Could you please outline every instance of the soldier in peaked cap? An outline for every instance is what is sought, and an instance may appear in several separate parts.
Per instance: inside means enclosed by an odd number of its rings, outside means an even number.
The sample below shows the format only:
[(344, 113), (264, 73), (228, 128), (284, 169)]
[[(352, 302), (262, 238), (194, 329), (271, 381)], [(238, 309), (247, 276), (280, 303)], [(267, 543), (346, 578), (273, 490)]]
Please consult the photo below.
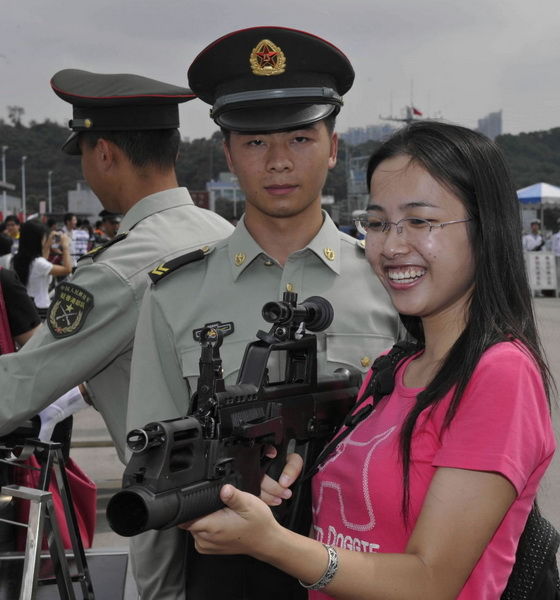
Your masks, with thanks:
[[(55, 93), (72, 104), (74, 113), (69, 127), (74, 131), (64, 146), (65, 152), (81, 153), (83, 174), (106, 210), (123, 215), (119, 235), (81, 258), (72, 279), (58, 286), (48, 312), (47, 323), (18, 353), (0, 357), (0, 387), (2, 391), (0, 410), (0, 433), (6, 433), (22, 420), (38, 412), (73, 387), (85, 381), (90, 400), (103, 416), (120, 457), (124, 459), (129, 378), (133, 339), (141, 301), (148, 282), (147, 273), (163, 261), (215, 243), (232, 230), (231, 225), (214, 213), (195, 206), (187, 190), (178, 186), (174, 168), (180, 139), (177, 104), (194, 98), (190, 90), (135, 75), (104, 75), (74, 69), (57, 72), (51, 82)], [(163, 578), (155, 577), (145, 598), (165, 598), (159, 587)], [(59, 406), (61, 415), (67, 415), (71, 406)], [(175, 568), (183, 574), (182, 566), (175, 562)]]
[[(337, 139), (333, 124), (355, 75), (347, 57), (333, 45), (309, 33), (278, 27), (256, 27), (230, 33), (206, 47), (188, 68), (189, 85), (202, 100), (212, 105), (211, 116), (223, 129), (226, 158), (246, 197), (245, 213), (231, 236), (216, 245), (205, 258), (152, 274), (153, 283), (143, 303), (134, 350), (128, 428), (144, 426), (147, 422), (186, 415), (190, 393), (196, 389), (200, 351), (197, 334), (207, 323), (219, 327), (224, 334), (221, 352), (226, 383), (235, 383), (245, 347), (260, 329), (268, 330), (260, 311), (267, 301), (281, 299), (284, 291), (295, 291), (301, 301), (312, 295), (326, 296), (334, 306), (335, 320), (330, 328), (318, 336), (318, 364), (320, 374), (331, 374), (337, 368), (351, 365), (366, 373), (374, 356), (391, 345), (398, 334), (398, 320), (385, 291), (371, 271), (357, 240), (339, 232), (327, 213), (321, 210), (321, 192), (329, 170), (336, 165)], [(191, 550), (187, 560), (187, 599), (195, 600), (211, 598), (282, 599), (306, 596), (297, 581), (247, 557), (205, 557)], [(176, 529), (153, 533), (154, 547), (168, 559), (172, 547), (180, 557), (183, 531)], [(278, 365), (270, 364), (271, 380), (281, 381)], [(159, 398), (147, 413), (149, 398)], [(152, 567), (155, 550), (144, 568)]]
[(190, 67), (188, 73), (189, 83), (200, 99), (212, 105), (211, 116), (222, 128), (239, 132), (258, 132), (286, 130), (315, 123), (338, 113), (343, 103), (343, 96), (351, 88), (354, 78), (354, 71), (347, 57), (332, 44), (308, 33), (280, 27), (256, 27), (234, 32), (224, 36), (208, 46), (200, 53)]
[(81, 132), (99, 132), (176, 130), (179, 125), (178, 104), (192, 100), (195, 96), (190, 90), (134, 74), (98, 74), (76, 69), (65, 69), (56, 73), (51, 80), (52, 89), (61, 98), (73, 105), (73, 117), (69, 122), (69, 128), (73, 131), (61, 149), (72, 156), (81, 154), (79, 139)]

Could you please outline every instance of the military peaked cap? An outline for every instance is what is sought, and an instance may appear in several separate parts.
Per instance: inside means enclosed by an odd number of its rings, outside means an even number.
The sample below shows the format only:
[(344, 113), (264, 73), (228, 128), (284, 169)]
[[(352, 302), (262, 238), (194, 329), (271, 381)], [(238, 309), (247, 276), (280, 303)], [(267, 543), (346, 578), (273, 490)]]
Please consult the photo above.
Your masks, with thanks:
[(212, 105), (211, 116), (217, 124), (226, 129), (241, 132), (261, 132), (291, 129), (317, 122), (332, 114), (337, 114), (343, 103), (342, 96), (352, 87), (355, 73), (347, 57), (331, 43), (309, 33), (282, 27), (254, 27), (233, 32), (222, 37), (209, 45), (195, 58), (188, 71), (189, 86), (203, 101)]
[(77, 135), (82, 131), (113, 131), (167, 129), (173, 129), (179, 127), (179, 117), (178, 104), (195, 98), (191, 90), (134, 74), (101, 74), (75, 69), (65, 69), (56, 73), (51, 80), (51, 87), (58, 96), (73, 105), (73, 118), (68, 123), (73, 132), (63, 146), (63, 150), (69, 154), (80, 154)]
[(103, 221), (113, 222), (116, 223), (120, 223), (122, 219), (122, 215), (119, 213), (114, 213), (110, 211), (104, 209), (98, 213), (98, 216), (102, 218), (100, 219)]

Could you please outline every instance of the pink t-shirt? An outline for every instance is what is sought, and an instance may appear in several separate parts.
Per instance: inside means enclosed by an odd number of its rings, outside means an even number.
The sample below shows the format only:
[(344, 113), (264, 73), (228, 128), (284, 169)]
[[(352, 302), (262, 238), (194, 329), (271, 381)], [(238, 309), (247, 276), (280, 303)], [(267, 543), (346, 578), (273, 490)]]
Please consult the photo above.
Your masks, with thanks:
[[(495, 345), (484, 353), (472, 376), (450, 427), (440, 434), (444, 417), (452, 395), (447, 394), (432, 413), (425, 411), (418, 418), (412, 443), (410, 478), (410, 530), (405, 529), (401, 511), (402, 487), (402, 466), (398, 455), (400, 427), (421, 389), (406, 388), (402, 377), (411, 358), (397, 372), (394, 392), (381, 401), (378, 406), (337, 448), (312, 481), (315, 538), (324, 543), (363, 552), (403, 553), (421, 509), (426, 492), (437, 467), (445, 467), (498, 472), (512, 483), (518, 495), (458, 596), (462, 600), (497, 600), (505, 587), (514, 562), (516, 547), (541, 479), (553, 455), (555, 444), (553, 429), (540, 373), (533, 359), (516, 343), (505, 342)], [(329, 598), (322, 592), (311, 592), (310, 599)]]

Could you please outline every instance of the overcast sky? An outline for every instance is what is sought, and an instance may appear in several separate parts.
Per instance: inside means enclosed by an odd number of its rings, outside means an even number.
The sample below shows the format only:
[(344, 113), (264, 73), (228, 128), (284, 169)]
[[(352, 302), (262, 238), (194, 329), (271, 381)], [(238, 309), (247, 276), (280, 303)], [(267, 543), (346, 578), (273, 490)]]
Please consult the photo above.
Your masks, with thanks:
[[(24, 106), (24, 123), (50, 118), (64, 124), (71, 115), (70, 106), (51, 93), (49, 77), (61, 68), (78, 68), (104, 73), (132, 72), (185, 86), (188, 64), (206, 44), (232, 30), (259, 25), (278, 25), (304, 29), (329, 40), (347, 54), (356, 69), (356, 80), (338, 120), (338, 129), (380, 123), (379, 114), (399, 114), (413, 94), (414, 104), (428, 116), (439, 116), (473, 128), (488, 113), (503, 109), (503, 131), (513, 133), (548, 129), (560, 125), (560, 0), (268, 0), (149, 0), (2, 0), (0, 4), (0, 118), (7, 118), (6, 105)], [(208, 105), (195, 100), (181, 107), (183, 137), (197, 138), (210, 135), (216, 128), (208, 116)]]

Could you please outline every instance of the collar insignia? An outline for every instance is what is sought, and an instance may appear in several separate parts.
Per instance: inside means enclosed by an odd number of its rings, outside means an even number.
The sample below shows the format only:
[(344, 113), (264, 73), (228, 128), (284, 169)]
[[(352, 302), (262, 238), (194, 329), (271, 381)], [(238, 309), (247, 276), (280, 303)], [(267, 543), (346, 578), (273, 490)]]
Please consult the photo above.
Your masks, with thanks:
[(278, 75), (285, 72), (286, 62), (286, 58), (282, 50), (269, 40), (265, 39), (260, 41), (252, 51), (250, 57), (250, 64), (253, 75), (264, 76)]
[(233, 334), (234, 330), (234, 322), (222, 323), (220, 321), (216, 322), (207, 323), (204, 327), (197, 329), (193, 330), (193, 337), (196, 342), (200, 342), (201, 332), (206, 328), (211, 328), (216, 329), (222, 332), (223, 337)]
[(323, 252), (324, 252), (325, 257), (330, 261), (333, 261), (335, 258), (335, 252), (333, 249), (329, 248), (324, 248)]
[(234, 258), (234, 262), (236, 266), (240, 266), (245, 262), (246, 258), (246, 254), (242, 252), (235, 254)]
[(83, 288), (74, 284), (67, 282), (63, 282), (56, 287), (54, 299), (49, 308), (47, 318), (47, 323), (52, 335), (56, 338), (62, 338), (70, 336), (78, 332), (83, 326), (88, 314), (94, 306), (94, 299), (92, 294)]

